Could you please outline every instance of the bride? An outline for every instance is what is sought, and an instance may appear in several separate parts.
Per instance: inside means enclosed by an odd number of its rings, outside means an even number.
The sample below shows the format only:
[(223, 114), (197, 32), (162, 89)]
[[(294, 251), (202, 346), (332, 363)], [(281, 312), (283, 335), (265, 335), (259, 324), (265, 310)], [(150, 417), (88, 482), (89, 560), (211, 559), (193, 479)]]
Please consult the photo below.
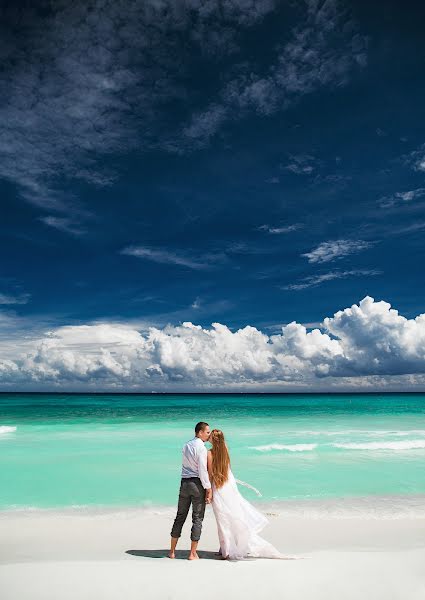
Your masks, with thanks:
[(270, 543), (257, 534), (269, 523), (268, 519), (243, 497), (239, 492), (235, 478), (230, 467), (230, 458), (223, 432), (218, 429), (213, 429), (208, 441), (212, 444), (212, 449), (208, 451), (207, 460), (208, 472), (212, 488), (212, 505), (217, 524), (218, 534), (220, 545), (220, 552), (222, 559), (240, 559), (252, 557), (289, 559), (302, 558), (283, 555)]

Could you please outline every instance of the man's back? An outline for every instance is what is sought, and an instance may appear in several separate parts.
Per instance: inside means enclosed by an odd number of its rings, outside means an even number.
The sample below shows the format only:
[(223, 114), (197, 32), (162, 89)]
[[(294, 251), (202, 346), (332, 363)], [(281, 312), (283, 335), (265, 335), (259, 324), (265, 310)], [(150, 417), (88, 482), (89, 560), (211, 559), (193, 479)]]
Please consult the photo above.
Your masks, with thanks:
[(182, 451), (182, 478), (195, 477), (199, 477), (199, 458), (200, 452), (204, 446), (203, 442), (199, 438), (195, 437), (190, 440), (184, 444)]
[(206, 490), (211, 487), (208, 475), (207, 466), (207, 450), (202, 440), (198, 437), (194, 437), (183, 446), (182, 453), (182, 473), (181, 475), (183, 479), (197, 477), (201, 480), (203, 486)]

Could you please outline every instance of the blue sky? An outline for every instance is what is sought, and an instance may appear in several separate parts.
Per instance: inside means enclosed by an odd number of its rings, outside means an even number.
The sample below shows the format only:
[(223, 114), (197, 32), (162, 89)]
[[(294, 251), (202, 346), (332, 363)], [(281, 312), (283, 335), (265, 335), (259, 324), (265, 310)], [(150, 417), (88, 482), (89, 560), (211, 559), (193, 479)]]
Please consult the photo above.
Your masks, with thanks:
[[(422, 274), (425, 188), (424, 57), (423, 21), (425, 9), (421, 3), (380, 3), (324, 1), (319, 2), (153, 0), (133, 2), (36, 3), (30, 8), (4, 4), (0, 47), (2, 51), (0, 192), (2, 197), (0, 295), (0, 387), (7, 389), (201, 389), (204, 381), (220, 389), (270, 385), (272, 390), (302, 385), (309, 389), (350, 389), (361, 384), (420, 388), (425, 370), (421, 351), (405, 340), (415, 326), (421, 330), (425, 288)], [(233, 349), (236, 370), (227, 372), (213, 347), (209, 365), (164, 363), (164, 349), (145, 355), (143, 365), (117, 351), (115, 334), (98, 340), (96, 326), (120, 328), (141, 335), (142, 346), (154, 327), (178, 355), (182, 323), (192, 323), (207, 332), (217, 322), (234, 333), (249, 326), (265, 336), (282, 335), (282, 327), (292, 322), (336, 341), (341, 331), (324, 331), (322, 322), (367, 297), (374, 299), (384, 327), (381, 340), (394, 329), (387, 317), (398, 311), (408, 334), (400, 333), (398, 346), (390, 343), (392, 358), (369, 373), (364, 367), (335, 368), (322, 359), (292, 370), (267, 353), (265, 369), (240, 367), (241, 352), (249, 351), (256, 360), (252, 342), (247, 350)], [(115, 370), (97, 362), (104, 343), (119, 366)], [(309, 337), (294, 358), (308, 360)], [(341, 352), (349, 363), (354, 342), (352, 337)], [(77, 336), (86, 331), (93, 333), (92, 342)], [(370, 328), (361, 339), (370, 346)], [(146, 371), (158, 373), (145, 384)]]

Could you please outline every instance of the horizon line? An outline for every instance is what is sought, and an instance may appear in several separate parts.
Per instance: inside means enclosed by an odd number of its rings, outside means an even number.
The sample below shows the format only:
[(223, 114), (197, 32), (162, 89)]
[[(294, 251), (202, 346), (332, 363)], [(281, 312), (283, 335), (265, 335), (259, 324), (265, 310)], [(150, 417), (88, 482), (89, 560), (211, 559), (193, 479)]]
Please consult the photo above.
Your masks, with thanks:
[(425, 391), (386, 391), (382, 392), (376, 391), (355, 391), (351, 392), (347, 391), (335, 392), (337, 391), (327, 392), (238, 392), (158, 392), (154, 391), (148, 392), (82, 392), (73, 391), (69, 392), (39, 391), (14, 391), (10, 392), (6, 391), (0, 391), (0, 395), (20, 395), (24, 394), (29, 395), (118, 395), (176, 395), (180, 396), (195, 395), (285, 395), (354, 395), (405, 394), (425, 394)]

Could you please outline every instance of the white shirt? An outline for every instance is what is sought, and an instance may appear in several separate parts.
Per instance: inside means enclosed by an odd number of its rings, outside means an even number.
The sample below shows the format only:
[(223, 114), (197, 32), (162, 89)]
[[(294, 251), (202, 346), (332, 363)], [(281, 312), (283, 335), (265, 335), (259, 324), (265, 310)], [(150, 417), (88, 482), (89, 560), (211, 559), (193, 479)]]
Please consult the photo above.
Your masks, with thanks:
[(198, 437), (194, 437), (183, 446), (182, 453), (182, 478), (199, 477), (204, 488), (205, 489), (210, 489), (211, 485), (208, 474), (207, 465), (207, 450), (202, 440)]

